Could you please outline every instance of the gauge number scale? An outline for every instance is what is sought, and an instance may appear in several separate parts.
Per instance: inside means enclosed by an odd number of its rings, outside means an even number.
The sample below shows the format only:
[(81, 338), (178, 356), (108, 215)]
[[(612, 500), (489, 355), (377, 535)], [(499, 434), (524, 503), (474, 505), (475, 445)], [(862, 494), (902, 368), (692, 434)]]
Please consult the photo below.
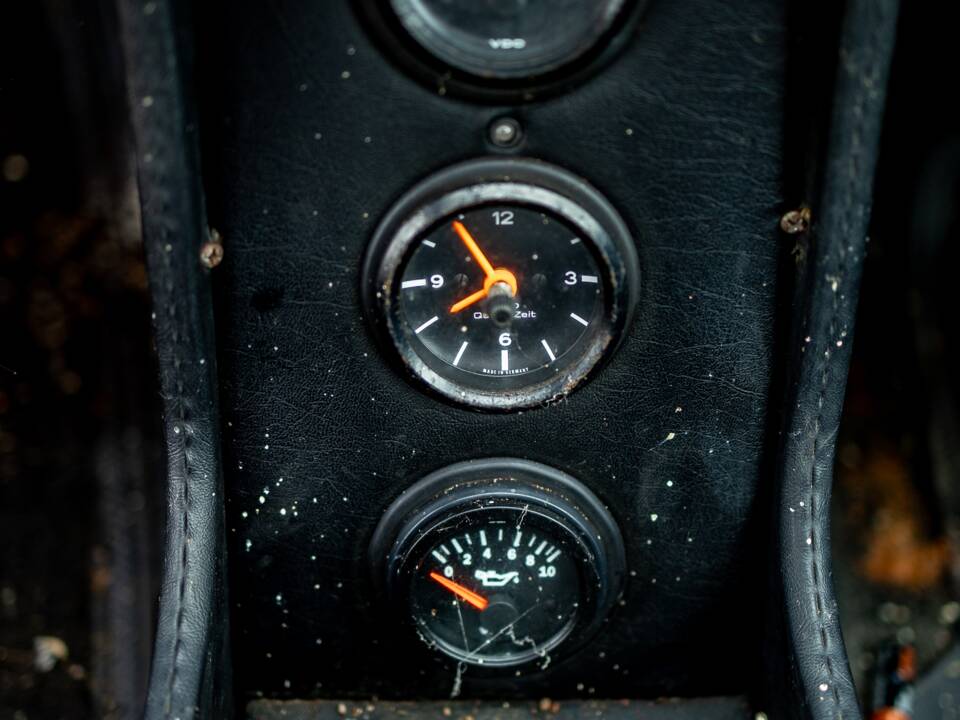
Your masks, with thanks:
[(538, 672), (568, 656), (599, 630), (620, 592), (624, 577), (625, 555), (619, 529), (606, 507), (579, 481), (551, 467), (516, 458), (488, 458), (457, 463), (435, 471), (402, 493), (385, 512), (371, 540), (369, 555), (374, 576), (387, 602), (441, 659), (455, 661), (448, 669), (469, 665), (493, 674), (512, 667), (512, 673)]
[(547, 660), (549, 651), (563, 641), (575, 624), (578, 610), (580, 581), (576, 563), (544, 533), (501, 521), (487, 523), (481, 528), (449, 535), (431, 549), (413, 581), (411, 610), (425, 638), (458, 660), (473, 664), (505, 665), (538, 658)]

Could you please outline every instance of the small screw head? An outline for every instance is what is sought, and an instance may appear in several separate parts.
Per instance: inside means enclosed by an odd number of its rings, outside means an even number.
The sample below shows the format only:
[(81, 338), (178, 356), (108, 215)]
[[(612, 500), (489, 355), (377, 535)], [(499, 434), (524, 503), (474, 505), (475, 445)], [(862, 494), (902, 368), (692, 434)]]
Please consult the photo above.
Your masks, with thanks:
[(209, 240), (201, 246), (200, 253), (200, 260), (202, 265), (207, 268), (211, 269), (219, 265), (223, 258), (224, 252), (220, 234), (215, 230), (211, 230)]
[(519, 143), (522, 134), (522, 130), (518, 121), (512, 118), (507, 117), (495, 119), (491, 124), (489, 130), (489, 138), (491, 143), (499, 147), (512, 147)]
[(791, 235), (805, 232), (809, 227), (811, 216), (811, 212), (809, 207), (804, 206), (797, 209), (791, 210), (784, 214), (780, 220), (780, 226), (782, 231)]

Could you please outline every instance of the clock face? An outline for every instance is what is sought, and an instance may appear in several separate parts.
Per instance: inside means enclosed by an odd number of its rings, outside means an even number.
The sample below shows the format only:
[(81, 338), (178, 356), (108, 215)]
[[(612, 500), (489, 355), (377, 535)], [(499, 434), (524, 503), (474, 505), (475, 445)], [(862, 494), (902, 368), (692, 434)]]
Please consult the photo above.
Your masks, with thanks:
[(398, 299), (401, 319), (412, 331), (414, 347), (449, 368), (491, 379), (521, 375), (548, 368), (557, 374), (565, 367), (567, 355), (589, 340), (591, 325), (602, 321), (604, 306), (603, 274), (588, 244), (566, 222), (539, 209), (515, 204), (498, 204), (468, 209), (443, 221), (419, 239), (402, 272)]
[(555, 167), (532, 161), (485, 160), (462, 164), (425, 181), (397, 203), (378, 227), (366, 261), (368, 311), (376, 328), (382, 329), (410, 375), (452, 401), (481, 408), (507, 410), (547, 403), (569, 394), (609, 355), (624, 331), (637, 293), (638, 274), (634, 244), (614, 209), (583, 181)]

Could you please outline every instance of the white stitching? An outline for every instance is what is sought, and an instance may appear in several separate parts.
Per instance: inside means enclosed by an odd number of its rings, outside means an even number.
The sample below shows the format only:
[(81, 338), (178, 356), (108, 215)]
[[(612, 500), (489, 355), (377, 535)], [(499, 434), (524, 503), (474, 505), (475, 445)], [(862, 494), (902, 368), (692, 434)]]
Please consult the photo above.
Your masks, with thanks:
[[(824, 577), (818, 562), (818, 552), (820, 539), (817, 535), (816, 514), (817, 458), (819, 449), (825, 399), (830, 377), (831, 347), (837, 332), (837, 323), (840, 317), (840, 301), (848, 254), (848, 247), (840, 246), (840, 261), (835, 278), (830, 278), (833, 304), (818, 400), (818, 413), (814, 426), (813, 464), (811, 471), (809, 504), (811, 569), (815, 591), (816, 617), (819, 628), (818, 636), (834, 705), (840, 706), (840, 693), (835, 678), (834, 666), (829, 653), (829, 638), (823, 617), (824, 609)], [(873, 48), (867, 55), (871, 63), (867, 72), (857, 82), (857, 88), (851, 108), (854, 118), (851, 134), (851, 146), (841, 225), (842, 242), (845, 246), (850, 240), (851, 214), (856, 213), (862, 217), (865, 209), (863, 203), (856, 202), (856, 189), (860, 171), (865, 98), (867, 87), (875, 87), (878, 74), (878, 52)], [(836, 706), (836, 718), (843, 718), (842, 709)], [(841, 50), (841, 63), (845, 60)]]
[(174, 349), (173, 363), (175, 372), (177, 419), (183, 438), (181, 444), (184, 462), (184, 474), (181, 501), (183, 506), (182, 521), (182, 537), (180, 557), (180, 581), (178, 591), (178, 601), (175, 624), (175, 636), (165, 710), (165, 717), (169, 718), (173, 710), (173, 698), (178, 670), (178, 664), (182, 642), (182, 631), (186, 605), (185, 600), (189, 561), (188, 549), (189, 527), (189, 482), (192, 471), (189, 456), (189, 447), (192, 434), (192, 428), (187, 421), (187, 417), (183, 378), (181, 370), (183, 361), (179, 351), (181, 336), (176, 324), (178, 314), (175, 300), (177, 296), (172, 283), (173, 270), (170, 254), (166, 249), (166, 228), (164, 228), (162, 250), (164, 261), (164, 268), (167, 275), (168, 309), (169, 321), (172, 327), (171, 338)]

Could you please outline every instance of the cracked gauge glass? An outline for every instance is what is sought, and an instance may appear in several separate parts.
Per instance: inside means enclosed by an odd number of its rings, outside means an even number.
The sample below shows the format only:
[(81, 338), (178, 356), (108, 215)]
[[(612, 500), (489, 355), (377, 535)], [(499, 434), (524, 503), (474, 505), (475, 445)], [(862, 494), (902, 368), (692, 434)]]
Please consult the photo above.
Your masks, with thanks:
[(580, 550), (574, 538), (529, 513), (521, 523), (522, 508), (482, 512), (477, 518), (466, 517), (454, 527), (438, 532), (437, 540), (418, 563), (411, 578), (410, 607), (413, 620), (426, 640), (448, 655), (465, 663), (495, 666), (513, 665), (545, 657), (570, 634), (577, 621), (582, 582), (577, 559)]
[[(636, 260), (633, 242), (615, 211), (582, 181), (544, 163), (514, 163), (502, 171), (511, 181), (472, 183), (463, 165), (453, 169), (449, 183), (429, 181), (402, 200), (381, 224), (374, 239), (366, 272), (374, 295), (369, 302), (375, 326), (386, 328), (408, 371), (436, 391), (457, 402), (492, 409), (508, 409), (556, 400), (574, 389), (614, 347), (630, 313), (636, 294)], [(504, 162), (487, 161), (494, 171)], [(477, 174), (490, 178), (489, 170)]]
[(492, 669), (526, 665), (540, 671), (575, 649), (599, 630), (621, 589), (624, 573), (624, 552), (619, 530), (606, 508), (582, 483), (550, 467), (527, 461), (506, 458), (462, 462), (437, 471), (407, 490), (387, 511), (375, 534), (370, 553), (376, 576), (384, 583), (391, 606), (403, 610), (420, 641), (460, 664)]

